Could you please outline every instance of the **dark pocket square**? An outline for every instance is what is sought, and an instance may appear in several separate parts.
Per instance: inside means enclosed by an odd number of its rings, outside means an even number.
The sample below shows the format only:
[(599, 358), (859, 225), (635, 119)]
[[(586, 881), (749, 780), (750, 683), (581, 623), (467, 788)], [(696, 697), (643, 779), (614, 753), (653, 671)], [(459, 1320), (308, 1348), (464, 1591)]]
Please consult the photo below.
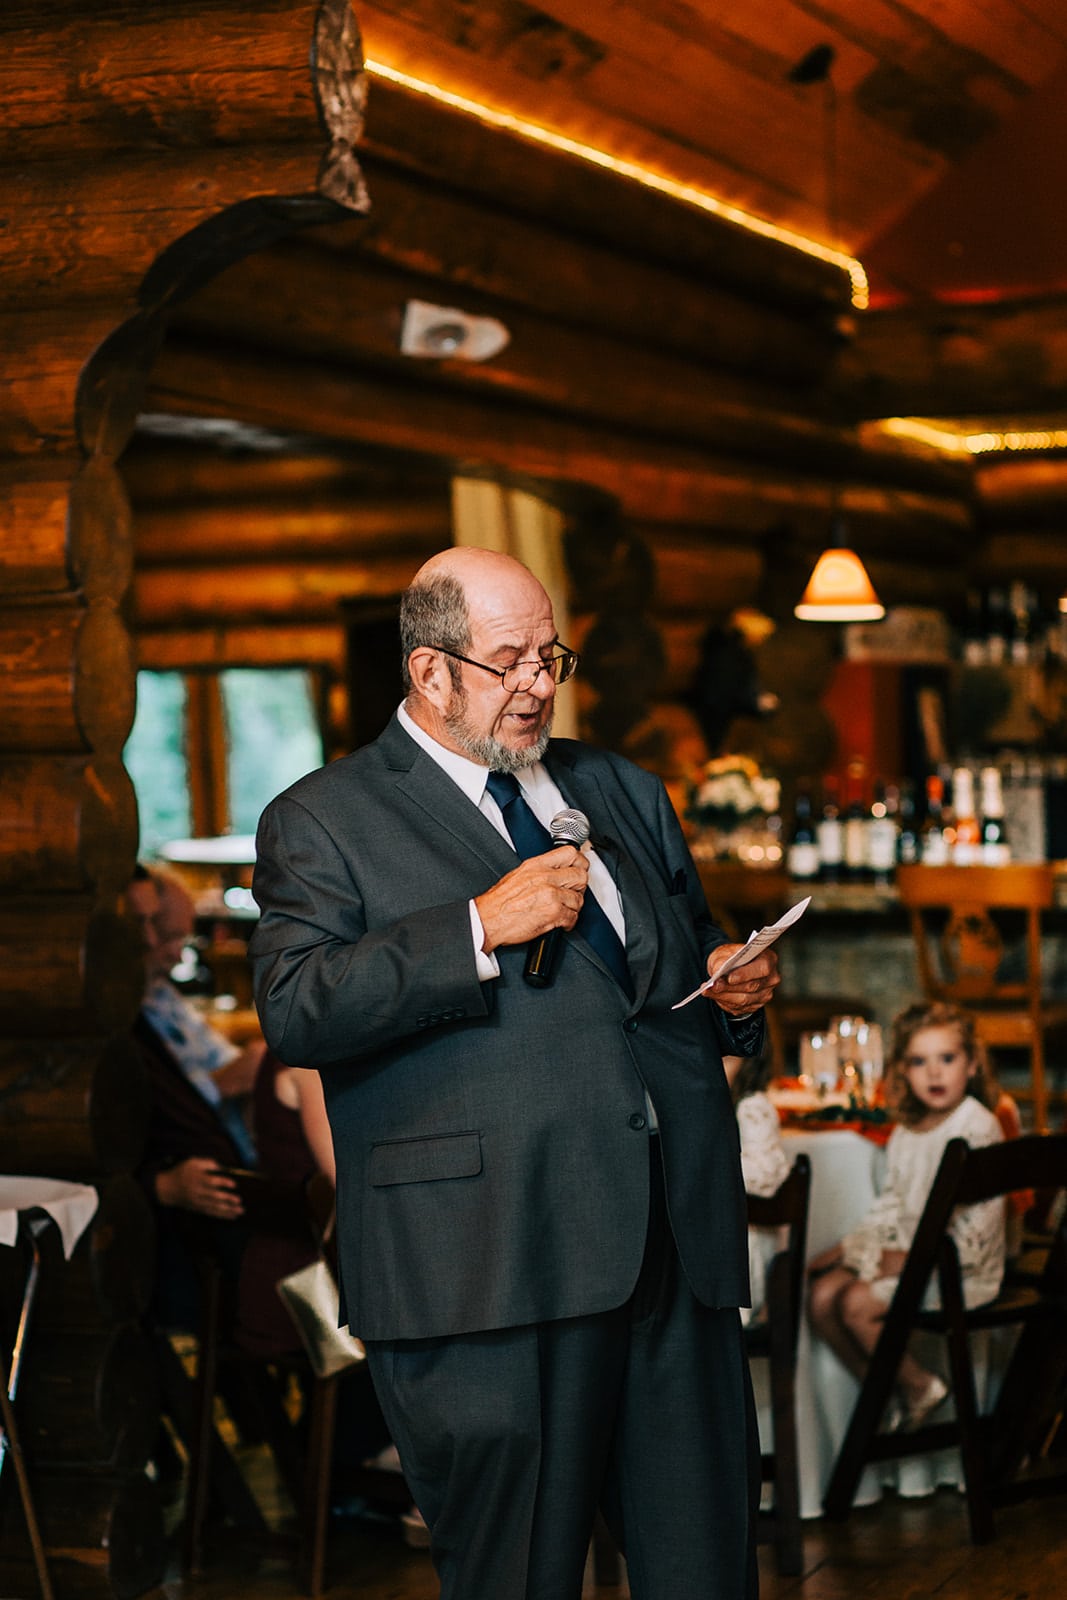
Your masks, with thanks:
[(669, 894), (672, 896), (687, 893), (687, 875), (684, 868), (678, 868), (674, 874), (669, 889)]

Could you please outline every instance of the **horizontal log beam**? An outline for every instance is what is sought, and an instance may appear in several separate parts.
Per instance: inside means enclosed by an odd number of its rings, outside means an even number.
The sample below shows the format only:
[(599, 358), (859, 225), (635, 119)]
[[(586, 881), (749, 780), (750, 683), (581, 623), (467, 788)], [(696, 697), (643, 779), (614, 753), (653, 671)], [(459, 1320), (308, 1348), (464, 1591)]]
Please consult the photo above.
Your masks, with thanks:
[(1025, 530), (1014, 532), (999, 529), (988, 534), (983, 543), (976, 565), (985, 583), (1006, 582), (1019, 578), (1047, 585), (1057, 595), (1064, 592), (1067, 569), (1067, 537), (1060, 526), (1059, 530)]
[(79, 376), (92, 353), (133, 308), (122, 297), (112, 302), (85, 304), (72, 311), (62, 307), (38, 308), (20, 313), (0, 312), (0, 457), (34, 458), (27, 471), (40, 470), (42, 449), (51, 460), (65, 461), (77, 453), (76, 399)]
[[(22, 1019), (23, 1032), (4, 1030), (12, 1036), (0, 1039), (0, 1134), (3, 1142), (5, 1170), (29, 1175), (41, 1171), (76, 1181), (95, 1181), (105, 1174), (131, 1172), (143, 1155), (151, 1108), (151, 1087), (132, 1037), (119, 1033), (104, 1038), (88, 1029), (85, 1039), (57, 1038), (44, 1015), (39, 1037), (25, 1037), (26, 1017)], [(38, 912), (26, 925), (25, 938), (30, 941), (40, 932), (57, 931), (56, 960), (74, 943), (70, 915), (54, 910), (47, 925)], [(144, 1254), (130, 1261), (135, 1276), (126, 1292), (94, 1279), (93, 1297), (106, 1303), (126, 1297), (137, 1281), (143, 1282)], [(131, 1213), (131, 1244), (143, 1234), (143, 1223), (137, 1223), (133, 1201), (123, 1207)], [(140, 996), (133, 995), (133, 1007), (123, 1021), (131, 1024)], [(127, 928), (126, 954), (132, 951), (133, 936)], [(104, 1251), (107, 1241), (97, 1238), (97, 1251)], [(113, 1258), (106, 1270), (114, 1275), (117, 1269)], [(142, 969), (140, 957), (132, 963), (139, 974)], [(48, 952), (40, 951), (39, 959), (43, 967)], [(29, 968), (32, 950), (22, 963)]]
[(1042, 413), (1061, 413), (1067, 381), (1067, 295), (1036, 302), (974, 305), (869, 312), (857, 321), (855, 338), (843, 354), (837, 377), (851, 415), (869, 416), (913, 415), (975, 420), (975, 431), (982, 431), (986, 416), (1011, 415), (1014, 426), (1025, 427), (1028, 416), (1039, 429)]
[(0, 843), (0, 892), (61, 893), (90, 890), (117, 895), (128, 881), (130, 866), (122, 841), (137, 834), (137, 802), (131, 781), (117, 754), (111, 761), (80, 756), (39, 755), (6, 757), (0, 765), (0, 814), (5, 820)]
[[(275, 361), (232, 348), (226, 357), (187, 345), (164, 348), (153, 372), (149, 400), (152, 409), (182, 414), (225, 416), (272, 427), (285, 426), (298, 413), (306, 429), (326, 438), (421, 452), (458, 464), (483, 463), (533, 477), (561, 494), (588, 486), (614, 495), (628, 516), (759, 532), (788, 515), (814, 542), (824, 535), (834, 486), (829, 482), (716, 460), (707, 453), (570, 421), (527, 407), (492, 405), (463, 393), (442, 393), (352, 371), (341, 373), (309, 363)], [(843, 508), (864, 538), (895, 543), (908, 539), (936, 556), (939, 539), (946, 558), (963, 550), (970, 532), (970, 509), (948, 498), (846, 484)]]
[(838, 268), (606, 171), (561, 154), (539, 150), (517, 136), (494, 132), (489, 152), (483, 125), (382, 81), (375, 81), (365, 140), (368, 161), (375, 156), (462, 191), (478, 193), (492, 206), (529, 215), (553, 215), (560, 227), (643, 259), (679, 267), (767, 303), (832, 313), (848, 310), (850, 296), (847, 276)]
[(996, 459), (979, 458), (975, 475), (976, 495), (983, 525), (992, 528), (1007, 521), (1015, 525), (1053, 523), (1062, 528), (1067, 517), (1067, 457), (1034, 455)]
[(2, 81), (16, 85), (19, 93), (0, 95), (0, 130), (8, 160), (19, 162), (64, 159), (74, 145), (89, 161), (120, 146), (151, 145), (157, 149), (282, 142), (314, 128), (316, 113), (308, 61), (315, 11), (313, 0), (261, 0), (257, 5), (234, 5), (231, 0), (171, 0), (164, 7), (126, 5), (98, 14), (83, 5), (49, 5), (45, 27), (39, 6), (8, 0), (0, 27), (4, 59)]
[(138, 1010), (144, 986), (143, 957), (138, 933), (128, 919), (97, 905), (86, 895), (42, 895), (31, 897), (11, 895), (0, 899), (0, 1041), (9, 1038), (97, 1035), (131, 1027)]
[(279, 619), (286, 622), (336, 619), (342, 601), (357, 596), (391, 597), (403, 592), (422, 563), (422, 555), (414, 553), (406, 557), (397, 554), (377, 561), (341, 560), (328, 564), (301, 561), (234, 566), (220, 564), (176, 569), (151, 569), (136, 575), (133, 588), (133, 606), (136, 629), (183, 628), (192, 623)]
[(798, 315), (718, 287), (703, 273), (696, 276), (566, 232), (552, 210), (536, 221), (391, 168), (371, 158), (366, 169), (374, 206), (365, 220), (327, 225), (308, 241), (308, 255), (327, 252), (346, 283), (378, 264), (493, 301), (579, 327), (614, 335), (638, 348), (662, 349), (752, 375), (768, 383), (813, 383), (826, 374), (840, 347), (829, 319)]
[(289, 558), (312, 561), (324, 557), (369, 559), (433, 552), (451, 541), (451, 510), (444, 494), (434, 499), (401, 498), (371, 502), (354, 499), (313, 499), (311, 493), (296, 500), (269, 499), (251, 503), (199, 504), (142, 507), (136, 519), (136, 560), (139, 571), (217, 560), (224, 552), (228, 564)]
[[(129, 301), (157, 258), (184, 236), (251, 196), (314, 194), (317, 155), (300, 146), (265, 146), (250, 148), (116, 155), (89, 165), (79, 160), (27, 167), (18, 184), (18, 213), (10, 212), (7, 227), (0, 230), (0, 277), (8, 304), (17, 308), (75, 307), (85, 301)], [(220, 252), (219, 266), (255, 243), (237, 245), (244, 219), (233, 218), (234, 248)], [(225, 234), (227, 219), (216, 225)]]
[[(414, 274), (385, 269), (356, 255), (343, 260), (294, 242), (243, 260), (206, 286), (180, 313), (173, 343), (188, 337), (201, 345), (234, 339), (281, 354), (394, 372), (400, 379), (482, 396), (487, 404), (518, 401), (568, 415), (777, 464), (863, 473), (868, 461), (906, 485), (940, 487), (964, 481), (955, 464), (908, 453), (892, 442), (875, 449), (860, 447), (853, 433), (818, 417), (819, 402), (807, 394), (802, 408), (781, 388), (715, 369), (657, 347), (639, 322), (619, 336), (589, 327), (580, 305), (569, 308), (563, 321)], [(400, 332), (407, 301), (426, 300), (501, 319), (511, 334), (508, 344), (488, 362), (412, 358), (400, 354)], [(610, 293), (611, 269), (605, 262), (600, 285), (590, 280), (585, 297)], [(657, 301), (670, 305), (677, 299), (673, 286), (660, 284)], [(551, 240), (543, 240), (535, 260), (551, 259)], [(758, 346), (751, 351), (751, 367), (762, 367)]]
[(137, 633), (137, 654), (140, 668), (157, 671), (188, 671), (208, 668), (305, 666), (326, 669), (335, 679), (343, 676), (346, 663), (346, 637), (341, 624), (296, 625), (273, 623), (250, 626), (221, 626), (187, 627), (171, 630), (144, 630)]
[(127, 630), (113, 609), (103, 604), (85, 607), (73, 599), (64, 604), (10, 606), (0, 612), (0, 669), (4, 678), (4, 694), (0, 698), (0, 752), (65, 754), (95, 751), (102, 756), (119, 754), (132, 726), (135, 707), (133, 649)]

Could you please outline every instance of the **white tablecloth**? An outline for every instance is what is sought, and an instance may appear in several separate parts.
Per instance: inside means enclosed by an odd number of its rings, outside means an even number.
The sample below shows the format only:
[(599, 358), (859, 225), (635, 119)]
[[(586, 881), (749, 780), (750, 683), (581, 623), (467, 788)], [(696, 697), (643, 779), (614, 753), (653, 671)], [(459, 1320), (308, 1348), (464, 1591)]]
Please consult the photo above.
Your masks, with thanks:
[[(822, 1498), (850, 1419), (858, 1391), (858, 1383), (824, 1342), (813, 1337), (805, 1314), (800, 1333), (796, 1381), (801, 1517), (812, 1518), (822, 1515)], [(804, 1152), (811, 1158), (812, 1178), (808, 1241), (809, 1259), (835, 1242), (859, 1222), (876, 1196), (885, 1160), (884, 1149), (854, 1131), (833, 1129), (822, 1131), (783, 1131), (784, 1144), (790, 1156)], [(930, 1495), (939, 1484), (963, 1482), (958, 1453), (954, 1449), (872, 1466), (861, 1477), (854, 1504), (873, 1504), (889, 1484), (906, 1496)], [(761, 1436), (769, 1448), (773, 1436), (766, 1362), (753, 1363), (753, 1378)], [(980, 1405), (990, 1363), (987, 1350), (973, 1348)], [(921, 1356), (946, 1375), (942, 1341), (931, 1340)]]
[(46, 1210), (60, 1229), (65, 1258), (69, 1259), (79, 1238), (91, 1221), (98, 1206), (97, 1190), (89, 1185), (50, 1178), (0, 1175), (0, 1245), (12, 1246), (16, 1240), (20, 1212), (36, 1207)]

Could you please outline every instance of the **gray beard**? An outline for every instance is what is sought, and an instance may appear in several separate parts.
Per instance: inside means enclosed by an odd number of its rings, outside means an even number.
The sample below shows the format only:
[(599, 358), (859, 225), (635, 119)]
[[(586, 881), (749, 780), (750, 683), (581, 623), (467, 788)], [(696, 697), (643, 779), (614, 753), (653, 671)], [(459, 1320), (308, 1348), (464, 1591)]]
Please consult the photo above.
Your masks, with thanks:
[(504, 745), (491, 736), (475, 734), (466, 721), (466, 704), (465, 700), (444, 719), (450, 735), (468, 758), (493, 770), (513, 773), (529, 767), (540, 761), (544, 755), (551, 737), (552, 720), (551, 714), (534, 745), (521, 750), (514, 750)]

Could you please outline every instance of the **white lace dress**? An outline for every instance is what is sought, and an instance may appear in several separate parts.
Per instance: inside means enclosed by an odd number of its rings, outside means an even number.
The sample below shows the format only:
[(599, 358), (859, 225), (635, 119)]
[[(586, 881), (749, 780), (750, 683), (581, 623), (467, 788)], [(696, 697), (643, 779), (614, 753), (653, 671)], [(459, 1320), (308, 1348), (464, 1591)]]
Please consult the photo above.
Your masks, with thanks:
[[(791, 1163), (782, 1143), (778, 1113), (766, 1094), (757, 1091), (738, 1101), (736, 1112), (740, 1135), (742, 1171), (746, 1192), (758, 1195), (772, 1195), (788, 1175)], [(748, 1229), (750, 1276), (752, 1307), (741, 1309), (742, 1322), (746, 1323), (763, 1308), (767, 1265), (779, 1247), (780, 1229), (760, 1227)]]
[[(886, 1302), (892, 1299), (897, 1279), (877, 1276), (883, 1249), (909, 1250), (945, 1148), (952, 1139), (962, 1137), (974, 1148), (1000, 1142), (1004, 1136), (996, 1117), (972, 1096), (966, 1095), (959, 1106), (936, 1127), (925, 1132), (898, 1125), (887, 1142), (887, 1168), (884, 1186), (863, 1222), (843, 1240), (843, 1261)], [(994, 1298), (1000, 1287), (1005, 1262), (1005, 1203), (999, 1198), (955, 1210), (948, 1226), (959, 1253), (966, 1306), (978, 1306)], [(937, 1305), (936, 1282), (931, 1284), (926, 1304)]]

